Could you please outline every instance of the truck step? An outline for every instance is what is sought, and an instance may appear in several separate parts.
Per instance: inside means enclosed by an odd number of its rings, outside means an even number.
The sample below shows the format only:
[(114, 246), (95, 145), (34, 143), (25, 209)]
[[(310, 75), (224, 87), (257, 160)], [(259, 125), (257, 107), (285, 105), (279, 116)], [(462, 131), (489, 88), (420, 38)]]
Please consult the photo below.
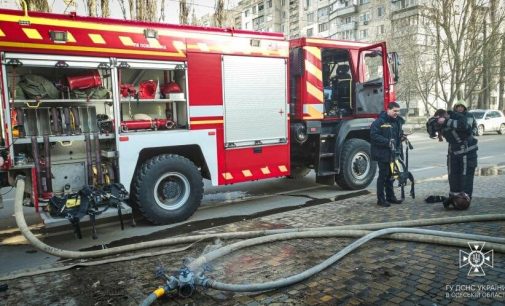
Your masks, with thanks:
[(330, 134), (320, 134), (320, 137), (321, 139), (332, 138), (336, 136), (337, 135), (332, 133)]
[(320, 176), (333, 176), (337, 174), (337, 172), (335, 171), (324, 171), (317, 173), (318, 178)]
[(335, 153), (331, 153), (331, 152), (329, 153), (322, 153), (320, 154), (320, 158), (325, 158), (334, 157), (335, 155)]

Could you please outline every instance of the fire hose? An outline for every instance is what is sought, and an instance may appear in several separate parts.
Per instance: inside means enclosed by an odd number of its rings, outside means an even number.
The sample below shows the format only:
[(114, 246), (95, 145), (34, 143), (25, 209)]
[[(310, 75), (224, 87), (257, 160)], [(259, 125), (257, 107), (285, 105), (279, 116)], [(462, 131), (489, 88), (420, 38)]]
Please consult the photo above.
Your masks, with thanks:
[[(55, 256), (67, 258), (87, 258), (107, 256), (132, 251), (164, 246), (219, 238), (223, 239), (254, 238), (234, 243), (197, 258), (181, 271), (177, 277), (173, 276), (167, 277), (165, 286), (148, 296), (142, 305), (148, 305), (165, 292), (176, 289), (182, 292), (192, 291), (195, 285), (223, 290), (246, 291), (269, 290), (286, 286), (305, 279), (318, 272), (323, 270), (368, 241), (374, 238), (385, 236), (390, 239), (420, 242), (465, 247), (468, 241), (483, 241), (496, 252), (505, 253), (505, 238), (446, 232), (422, 229), (400, 227), (459, 223), (464, 222), (501, 221), (505, 220), (505, 214), (498, 214), (478, 215), (391, 222), (343, 226), (311, 228), (300, 228), (224, 233), (198, 235), (163, 239), (93, 251), (72, 251), (59, 249), (48, 245), (38, 239), (29, 229), (23, 214), (23, 208), (22, 203), (25, 183), (23, 178), (18, 177), (16, 183), (15, 206), (15, 216), (17, 224), (22, 234), (33, 246), (42, 251)], [(280, 280), (261, 284), (239, 285), (222, 283), (205, 277), (201, 269), (203, 264), (242, 248), (265, 243), (289, 239), (316, 238), (321, 237), (362, 237), (350, 245), (318, 265), (299, 274)], [(379, 230), (372, 233), (368, 230)]]

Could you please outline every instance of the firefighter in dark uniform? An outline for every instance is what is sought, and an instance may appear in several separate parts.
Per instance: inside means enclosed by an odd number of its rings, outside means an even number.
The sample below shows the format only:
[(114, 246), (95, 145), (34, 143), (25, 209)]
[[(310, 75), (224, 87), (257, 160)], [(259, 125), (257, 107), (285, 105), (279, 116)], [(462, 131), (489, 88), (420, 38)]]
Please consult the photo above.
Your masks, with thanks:
[(392, 174), (390, 168), (390, 163), (394, 160), (396, 156), (400, 156), (402, 151), (401, 144), (403, 133), (402, 127), (405, 122), (403, 118), (399, 116), (400, 106), (395, 102), (390, 102), (388, 106), (387, 111), (383, 111), (375, 121), (371, 124), (371, 159), (377, 161), (379, 171), (379, 175), (377, 181), (377, 205), (384, 207), (388, 207), (392, 204), (400, 204), (403, 202), (397, 199), (394, 193)]
[(452, 112), (448, 111), (442, 116), (436, 117), (436, 123), (443, 136), (449, 144), (448, 149), (447, 161), (450, 190), (449, 198), (453, 197), (457, 195), (465, 197), (472, 198), (473, 189), (474, 173), (477, 166), (477, 158), (478, 142), (474, 135), (476, 135), (477, 127), (476, 121), (472, 114), (467, 112), (467, 107), (465, 102), (461, 101), (455, 104)]

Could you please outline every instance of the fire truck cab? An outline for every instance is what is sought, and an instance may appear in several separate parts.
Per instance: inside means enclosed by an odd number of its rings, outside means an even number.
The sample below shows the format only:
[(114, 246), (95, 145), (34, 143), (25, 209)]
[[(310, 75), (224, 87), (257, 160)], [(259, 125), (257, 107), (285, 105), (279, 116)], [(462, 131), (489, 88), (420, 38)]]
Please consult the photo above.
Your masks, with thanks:
[(373, 179), (376, 167), (370, 158), (369, 126), (389, 101), (395, 101), (393, 84), (397, 79), (397, 55), (387, 53), (385, 43), (369, 44), (309, 38), (287, 41), (282, 34), (128, 21), (0, 9), (1, 110), (2, 186), (13, 185), (15, 177), (20, 173), (28, 178), (26, 192), (37, 210), (50, 211), (47, 199), (78, 192), (86, 186), (101, 188), (120, 182), (130, 193), (129, 203), (154, 224), (163, 224), (185, 220), (191, 216), (200, 204), (203, 194), (203, 179), (208, 179), (216, 186), (270, 178), (302, 176), (314, 168), (317, 182), (349, 189), (364, 189)]

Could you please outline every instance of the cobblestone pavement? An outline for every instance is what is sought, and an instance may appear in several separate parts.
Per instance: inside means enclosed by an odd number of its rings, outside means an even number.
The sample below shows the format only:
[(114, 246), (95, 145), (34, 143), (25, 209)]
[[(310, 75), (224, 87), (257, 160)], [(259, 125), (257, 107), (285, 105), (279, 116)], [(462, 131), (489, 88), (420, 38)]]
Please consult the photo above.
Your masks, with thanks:
[[(398, 305), (505, 305), (505, 254), (494, 253), (494, 267), (483, 267), (487, 275), (479, 277), (469, 277), (467, 267), (459, 268), (459, 248), (410, 242), (399, 242), (388, 240), (378, 240), (370, 242), (317, 275), (295, 285), (273, 291), (260, 293), (234, 293), (211, 290), (199, 290), (190, 299), (171, 296), (158, 301), (157, 305)], [(0, 294), (0, 303), (7, 305), (137, 305), (144, 297), (162, 283), (154, 275), (155, 266), (163, 265), (169, 271), (175, 271), (180, 268), (184, 257), (198, 257), (210, 243), (201, 242), (186, 252), (44, 274), (7, 281), (10, 289)], [(417, 199), (409, 199), (404, 204), (383, 208), (377, 206), (374, 193), (346, 200), (305, 208), (212, 228), (201, 232), (216, 232), (279, 228), (328, 226), (492, 213), (505, 213), (505, 176), (475, 177), (475, 196), (469, 211), (445, 211), (441, 204), (426, 204), (422, 200), (430, 194), (445, 194), (447, 182), (443, 180), (428, 181), (417, 185)], [(273, 243), (237, 251), (215, 262), (209, 275), (224, 282), (239, 283), (270, 281), (300, 272), (324, 260), (350, 243), (354, 239), (326, 238), (322, 239), (302, 239)], [(431, 226), (426, 228), (505, 237), (505, 222), (471, 223)]]

